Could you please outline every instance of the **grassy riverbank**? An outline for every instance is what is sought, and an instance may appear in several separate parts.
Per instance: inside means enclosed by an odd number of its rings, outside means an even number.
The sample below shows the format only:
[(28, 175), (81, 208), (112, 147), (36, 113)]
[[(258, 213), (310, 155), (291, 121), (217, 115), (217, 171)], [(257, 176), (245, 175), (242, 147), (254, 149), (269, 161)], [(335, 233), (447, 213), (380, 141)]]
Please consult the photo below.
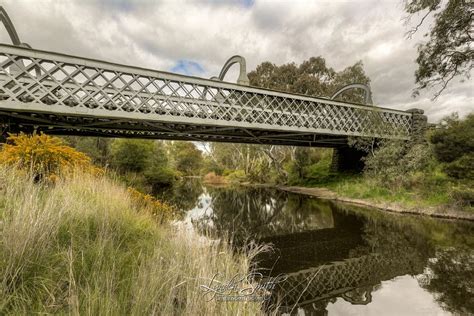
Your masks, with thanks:
[(157, 314), (210, 315), (252, 315), (261, 313), (259, 304), (242, 302), (226, 303), (207, 300), (200, 289), (200, 284), (204, 284), (217, 272), (222, 279), (229, 280), (236, 274), (245, 274), (249, 267), (249, 257), (242, 255), (234, 255), (227, 244), (210, 244), (197, 241), (187, 234), (174, 230), (170, 224), (158, 224), (149, 213), (136, 204), (126, 188), (104, 176), (95, 176), (79, 173), (51, 184), (34, 183), (28, 176), (9, 167), (0, 166), (0, 314), (37, 314), (52, 313), (82, 315), (116, 315), (120, 314), (143, 315)]

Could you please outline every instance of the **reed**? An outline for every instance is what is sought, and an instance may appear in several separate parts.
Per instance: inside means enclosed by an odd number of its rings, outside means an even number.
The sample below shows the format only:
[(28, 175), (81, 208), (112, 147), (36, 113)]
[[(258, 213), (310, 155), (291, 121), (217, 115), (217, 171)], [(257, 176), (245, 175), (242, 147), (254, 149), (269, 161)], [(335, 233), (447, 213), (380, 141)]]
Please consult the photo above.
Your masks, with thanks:
[(199, 285), (206, 283), (217, 272), (222, 279), (229, 279), (236, 274), (248, 273), (252, 251), (246, 254), (233, 252), (228, 244), (203, 241), (166, 223), (159, 223), (147, 212), (142, 212), (127, 189), (118, 182), (103, 176), (75, 172), (66, 179), (40, 183), (12, 167), (0, 166), (0, 314), (66, 313), (76, 315), (116, 315), (120, 314), (141, 315), (159, 314), (168, 315), (254, 315), (262, 313), (260, 304), (252, 302), (221, 302), (205, 299)]

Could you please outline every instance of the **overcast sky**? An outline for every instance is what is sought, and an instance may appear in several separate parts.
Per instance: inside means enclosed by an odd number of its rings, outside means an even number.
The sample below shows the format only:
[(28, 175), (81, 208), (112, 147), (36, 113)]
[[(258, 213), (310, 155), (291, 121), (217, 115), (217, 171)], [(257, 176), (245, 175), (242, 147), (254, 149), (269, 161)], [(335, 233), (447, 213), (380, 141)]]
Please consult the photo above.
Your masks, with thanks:
[[(410, 40), (404, 38), (409, 26), (404, 24), (403, 0), (356, 0), (348, 1), (334, 0), (326, 1), (292, 0), (280, 1), (234, 0), (158, 1), (146, 0), (7, 0), (2, 2), (15, 25), (22, 41), (28, 43), (34, 48), (134, 65), (154, 69), (208, 77), (218, 74), (226, 59), (235, 54), (243, 55), (247, 60), (248, 72), (265, 60), (278, 64), (293, 62), (298, 63), (313, 56), (323, 56), (331, 67), (340, 70), (361, 60), (372, 82), (373, 98), (377, 105), (400, 109), (423, 108), (433, 123), (454, 110), (464, 115), (474, 110), (473, 80), (454, 80), (444, 94), (435, 101), (431, 101), (432, 93), (425, 93), (415, 99), (411, 96), (414, 84), (416, 45), (423, 41), (423, 30)], [(1, 42), (9, 42), (6, 31), (1, 30), (0, 37)], [(237, 75), (236, 70), (228, 75), (228, 80), (235, 82)]]

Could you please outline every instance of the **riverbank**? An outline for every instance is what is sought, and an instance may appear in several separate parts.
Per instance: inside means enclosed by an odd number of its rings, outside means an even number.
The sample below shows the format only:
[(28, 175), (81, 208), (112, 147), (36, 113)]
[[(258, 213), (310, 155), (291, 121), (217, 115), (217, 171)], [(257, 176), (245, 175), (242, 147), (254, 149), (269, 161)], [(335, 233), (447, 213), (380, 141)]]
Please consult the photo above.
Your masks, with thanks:
[(247, 275), (252, 254), (235, 253), (227, 243), (203, 243), (170, 225), (158, 212), (165, 210), (156, 200), (151, 211), (147, 206), (149, 199), (137, 203), (137, 192), (132, 192), (117, 181), (105, 176), (95, 176), (78, 172), (51, 182), (38, 182), (11, 167), (0, 166), (0, 314), (39, 314), (150, 315), (155, 314), (182, 315), (262, 315), (260, 303), (245, 302), (220, 302), (203, 295), (201, 285), (206, 284), (217, 272), (222, 280), (231, 280), (234, 275)]
[(312, 196), (321, 199), (333, 200), (356, 205), (397, 213), (421, 215), (450, 219), (454, 219), (474, 221), (474, 213), (452, 208), (445, 206), (426, 206), (420, 207), (403, 205), (399, 203), (393, 202), (368, 200), (364, 199), (359, 199), (342, 196), (333, 191), (326, 188), (315, 188), (296, 186), (272, 186), (282, 190), (288, 192)]

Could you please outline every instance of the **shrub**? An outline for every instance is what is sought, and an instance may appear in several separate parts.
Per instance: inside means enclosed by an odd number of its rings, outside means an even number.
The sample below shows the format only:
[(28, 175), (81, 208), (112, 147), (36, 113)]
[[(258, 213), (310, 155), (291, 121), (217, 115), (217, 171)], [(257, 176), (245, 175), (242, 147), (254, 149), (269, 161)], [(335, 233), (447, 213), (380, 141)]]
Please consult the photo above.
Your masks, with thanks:
[(185, 175), (198, 175), (203, 164), (202, 152), (198, 149), (194, 143), (190, 142), (176, 141), (171, 143), (170, 147), (170, 152), (174, 168), (180, 172)]
[(144, 194), (133, 188), (129, 187), (127, 191), (130, 195), (138, 210), (143, 212), (143, 211), (150, 215), (157, 223), (162, 223), (174, 218), (177, 216), (177, 212), (175, 208), (159, 200), (148, 194)]
[(227, 173), (227, 176), (229, 180), (237, 182), (243, 181), (247, 178), (246, 177), (244, 170), (239, 169), (237, 170), (231, 171)]
[(433, 156), (432, 151), (429, 145), (425, 143), (417, 144), (413, 144), (409, 142), (399, 141), (386, 141), (381, 144), (381, 146), (376, 149), (373, 154), (366, 157), (365, 164), (364, 174), (376, 181), (381, 185), (388, 187), (399, 187), (407, 186), (413, 185), (411, 177), (419, 178), (419, 173), (431, 170), (433, 166)]
[(217, 175), (213, 172), (210, 172), (204, 176), (203, 180), (205, 183), (218, 184), (226, 184), (227, 182), (227, 181), (224, 177)]
[(177, 175), (176, 171), (170, 168), (168, 158), (165, 150), (160, 142), (155, 142), (151, 155), (147, 158), (146, 165), (143, 172), (145, 178), (148, 185), (152, 185), (151, 186), (153, 190), (157, 190), (164, 186), (168, 186), (172, 184), (176, 179)]
[(459, 185), (461, 186), (454, 187), (451, 191), (451, 195), (455, 202), (456, 202), (464, 206), (473, 206), (474, 204), (474, 189), (470, 187)]
[(457, 179), (469, 179), (474, 180), (474, 152), (465, 154), (453, 161), (444, 165), (444, 171), (450, 176)]
[(443, 119), (432, 134), (430, 140), (433, 145), (436, 158), (441, 162), (443, 162), (445, 167), (444, 169), (447, 174), (452, 177), (457, 178), (473, 179), (474, 167), (473, 161), (474, 153), (474, 113), (470, 113), (464, 120), (459, 119), (458, 115), (454, 114)]
[(93, 166), (88, 156), (64, 144), (60, 138), (49, 136), (45, 134), (39, 134), (28, 135), (21, 133), (18, 135), (10, 135), (7, 141), (0, 152), (0, 162), (9, 165), (14, 165), (21, 169), (29, 171), (37, 178), (41, 179), (46, 178), (52, 180), (77, 168), (89, 173), (101, 173), (102, 170)]
[(154, 149), (154, 145), (153, 141), (146, 140), (124, 139), (117, 139), (112, 142), (111, 149), (112, 165), (123, 171), (127, 171), (142, 172), (146, 167), (151, 156), (152, 156)]

